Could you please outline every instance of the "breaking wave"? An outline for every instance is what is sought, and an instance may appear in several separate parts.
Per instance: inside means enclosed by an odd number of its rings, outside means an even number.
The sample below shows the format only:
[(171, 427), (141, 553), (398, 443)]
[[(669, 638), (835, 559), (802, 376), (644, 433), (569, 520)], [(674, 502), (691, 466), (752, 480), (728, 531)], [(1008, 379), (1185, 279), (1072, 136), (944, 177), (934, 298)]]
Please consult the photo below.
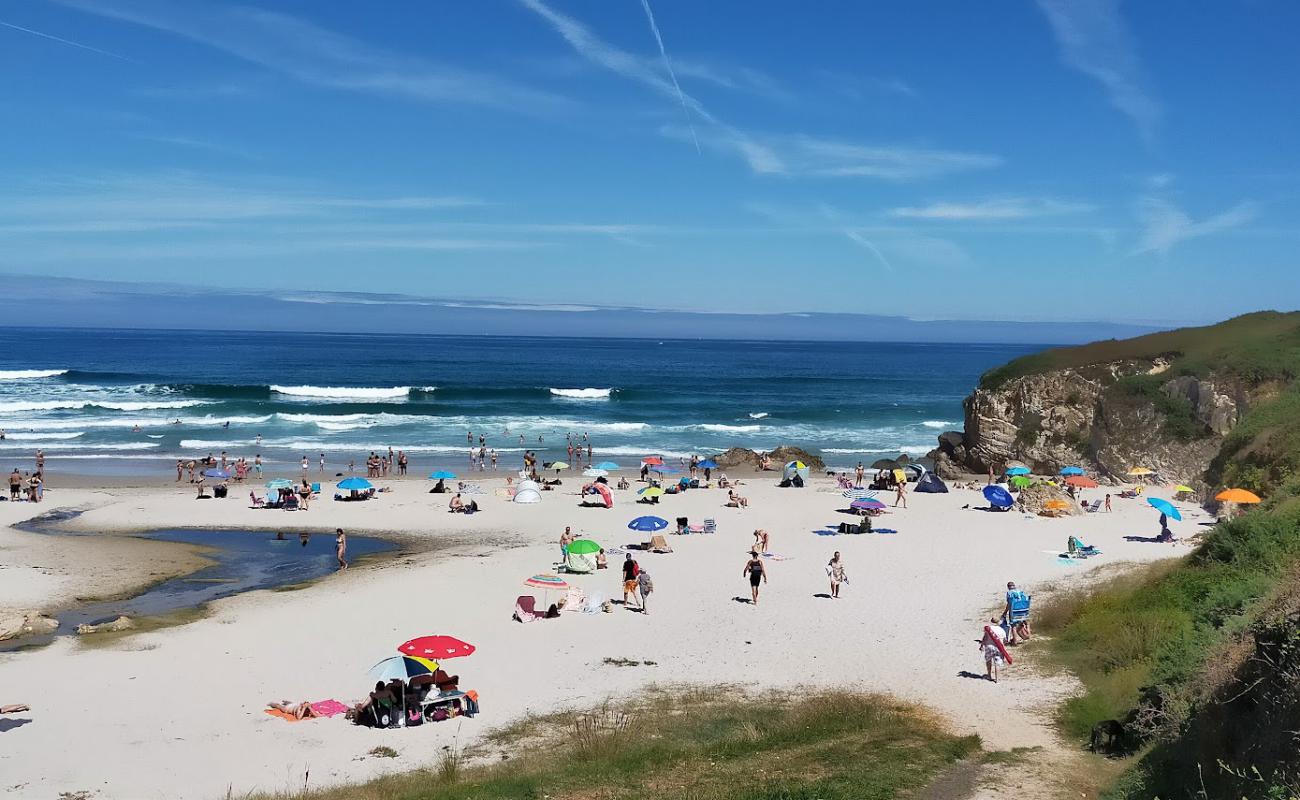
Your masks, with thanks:
[(550, 388), (549, 391), (551, 395), (572, 399), (610, 399), (613, 388)]
[(400, 399), (408, 397), (412, 390), (410, 386), (386, 387), (332, 387), (310, 386), (292, 386), (270, 385), (270, 392), (291, 397), (325, 399), (375, 400), (390, 399)]

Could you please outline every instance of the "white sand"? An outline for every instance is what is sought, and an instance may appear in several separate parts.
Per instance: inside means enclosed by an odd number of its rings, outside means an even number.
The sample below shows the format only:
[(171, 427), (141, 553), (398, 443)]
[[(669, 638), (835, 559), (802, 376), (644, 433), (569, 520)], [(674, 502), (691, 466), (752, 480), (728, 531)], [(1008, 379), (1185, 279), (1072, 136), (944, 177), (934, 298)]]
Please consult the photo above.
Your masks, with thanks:
[[(834, 511), (848, 504), (823, 479), (802, 490), (778, 489), (767, 475), (748, 480), (749, 510), (724, 509), (725, 492), (699, 489), (647, 509), (622, 491), (613, 510), (578, 508), (575, 494), (548, 492), (540, 505), (516, 506), (490, 494), (478, 497), (483, 513), (470, 517), (445, 513), (446, 496), (426, 494), (427, 484), (407, 481), (370, 504), (319, 503), (306, 513), (251, 510), (244, 492), (225, 501), (195, 502), (187, 489), (107, 489), (75, 526), (86, 531), (203, 526), (395, 532), (433, 542), (460, 542), (454, 548), (347, 571), (300, 592), (257, 592), (219, 602), (209, 619), (88, 649), (70, 637), (40, 651), (0, 655), (0, 702), (30, 702), (32, 723), (0, 733), (0, 774), (6, 797), (51, 797), (62, 791), (91, 790), (106, 798), (212, 798), (254, 790), (300, 788), (307, 770), (313, 785), (355, 780), (429, 763), (456, 735), (463, 744), (522, 715), (590, 704), (655, 683), (731, 684), (784, 690), (807, 684), (885, 691), (928, 705), (947, 717), (958, 732), (978, 732), (991, 749), (1047, 744), (1054, 740), (1043, 710), (1073, 687), (1062, 679), (1037, 677), (1031, 664), (1010, 667), (1000, 685), (958, 676), (960, 670), (983, 671), (975, 640), (1010, 578), (1031, 592), (1085, 578), (1089, 567), (1183, 555), (1188, 548), (1124, 542), (1124, 534), (1154, 535), (1156, 514), (1142, 501), (1115, 499), (1115, 513), (1055, 520), (961, 509), (986, 505), (977, 491), (908, 496), (910, 508), (888, 514), (876, 523), (898, 534), (820, 537), (812, 531), (850, 518)], [(675, 554), (635, 554), (655, 579), (650, 616), (625, 611), (520, 625), (509, 618), (524, 577), (552, 569), (565, 524), (607, 546), (642, 540), (625, 523), (643, 513), (718, 519), (717, 536), (669, 537)], [(357, 728), (339, 718), (289, 724), (262, 713), (268, 699), (360, 699), (368, 689), (364, 671), (409, 637), (430, 633), (452, 634), (478, 645), (477, 654), (445, 665), (482, 696), (483, 713), (476, 719), (387, 732)], [(771, 577), (758, 608), (732, 600), (750, 592), (742, 571), (756, 527), (772, 531), (772, 550), (788, 558), (766, 563)], [(1072, 532), (1106, 552), (1086, 566), (1060, 566), (1055, 556)], [(827, 591), (824, 564), (838, 548), (852, 579), (838, 602), (813, 596)], [(608, 571), (572, 579), (583, 588), (621, 598), (617, 556)], [(655, 660), (656, 666), (607, 667), (605, 657)], [(362, 758), (379, 743), (398, 750), (398, 759)], [(88, 499), (68, 490), (39, 511)], [(1190, 516), (1175, 532), (1190, 536), (1205, 517)], [(14, 605), (8, 579), (0, 587), (0, 608)], [(61, 547), (77, 548), (85, 539), (58, 537)]]

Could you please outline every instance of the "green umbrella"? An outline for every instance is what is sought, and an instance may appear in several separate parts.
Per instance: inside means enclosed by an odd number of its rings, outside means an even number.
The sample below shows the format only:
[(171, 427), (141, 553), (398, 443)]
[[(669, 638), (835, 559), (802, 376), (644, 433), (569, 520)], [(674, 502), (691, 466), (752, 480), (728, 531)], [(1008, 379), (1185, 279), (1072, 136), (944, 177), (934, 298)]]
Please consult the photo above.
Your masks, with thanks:
[(293, 481), (280, 478), (282, 479), (273, 479), (265, 484), (266, 488), (274, 490), (285, 488), (293, 488), (295, 485)]
[(1010, 484), (1019, 488), (1024, 488), (1029, 486), (1032, 484), (1032, 480), (1025, 476), (1015, 476), (1009, 479)]
[(576, 555), (593, 554), (597, 553), (602, 548), (595, 541), (588, 539), (578, 539), (568, 545), (568, 552)]

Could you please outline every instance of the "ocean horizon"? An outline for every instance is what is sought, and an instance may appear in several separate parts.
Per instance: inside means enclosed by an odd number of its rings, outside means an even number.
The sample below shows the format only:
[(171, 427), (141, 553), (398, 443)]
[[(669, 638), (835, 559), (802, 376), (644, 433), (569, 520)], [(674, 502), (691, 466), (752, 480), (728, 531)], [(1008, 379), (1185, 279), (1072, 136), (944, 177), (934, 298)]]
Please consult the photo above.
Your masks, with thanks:
[(566, 460), (566, 435), (591, 443), (594, 458), (633, 467), (651, 452), (671, 458), (719, 452), (735, 445), (763, 451), (783, 444), (805, 447), (835, 467), (900, 453), (918, 456), (934, 448), (938, 432), (962, 426), (962, 400), (985, 370), (1042, 347), (1036, 344), (841, 342), (386, 334), (0, 328), (0, 464), (30, 468), (37, 447), (46, 454), (47, 470), (94, 474), (169, 474), (177, 461), (226, 452), (231, 458), (261, 455), (268, 475), (294, 473), (305, 455), (315, 471), (322, 452), (331, 475), (388, 447), (408, 453), (414, 473), (443, 467), (465, 472), (481, 434), (503, 470), (517, 470), (524, 449), (535, 450), (543, 460)]

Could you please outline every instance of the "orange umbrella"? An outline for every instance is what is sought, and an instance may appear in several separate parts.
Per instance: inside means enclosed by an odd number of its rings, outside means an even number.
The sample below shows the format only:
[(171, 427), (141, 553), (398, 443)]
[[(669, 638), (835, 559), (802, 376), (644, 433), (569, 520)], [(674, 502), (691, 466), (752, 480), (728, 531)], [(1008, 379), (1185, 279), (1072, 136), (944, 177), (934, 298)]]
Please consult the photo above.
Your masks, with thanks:
[(1070, 504), (1066, 501), (1058, 499), (1052, 499), (1044, 503), (1044, 509), (1061, 510), (1069, 508)]
[(1098, 488), (1099, 484), (1095, 481), (1085, 476), (1072, 476), (1065, 479), (1065, 483), (1078, 488)]
[(1218, 493), (1215, 497), (1216, 500), (1223, 502), (1230, 502), (1240, 504), (1255, 504), (1261, 502), (1261, 498), (1247, 490), (1239, 488), (1231, 488)]

